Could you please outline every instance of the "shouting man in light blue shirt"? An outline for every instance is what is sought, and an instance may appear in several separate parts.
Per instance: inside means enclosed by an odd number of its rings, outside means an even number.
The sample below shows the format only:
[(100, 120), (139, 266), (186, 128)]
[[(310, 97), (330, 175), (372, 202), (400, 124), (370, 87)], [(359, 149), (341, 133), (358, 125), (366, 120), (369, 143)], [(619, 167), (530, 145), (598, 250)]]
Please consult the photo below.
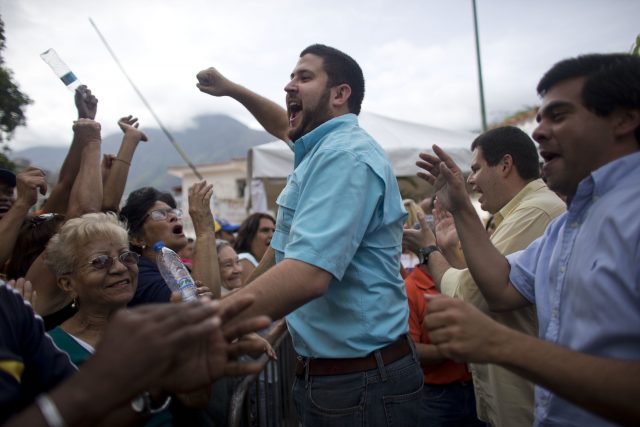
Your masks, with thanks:
[[(364, 95), (364, 77), (359, 65), (349, 56), (333, 48), (322, 45), (313, 45), (303, 50), (285, 88), (287, 113), (265, 100), (227, 81), (213, 68), (198, 74), (200, 90), (217, 96), (229, 95), (239, 100), (274, 134), (289, 141), (295, 153), (295, 168), (278, 200), (276, 230), (262, 264), (276, 264), (236, 294), (254, 294), (256, 302), (244, 315), (267, 314), (276, 319), (285, 315), (295, 348), (300, 357), (294, 389), (294, 399), (300, 420), (304, 426), (397, 425), (417, 425), (422, 384), (422, 377), (413, 346), (408, 337), (408, 307), (400, 270), (402, 228), (406, 217), (396, 179), (384, 151), (358, 124), (357, 118)], [(288, 120), (286, 137), (283, 130), (283, 115)]]
[(535, 303), (539, 321), (539, 340), (493, 322), (474, 308), (459, 301), (443, 298), (431, 299), (425, 320), (431, 339), (446, 356), (459, 360), (502, 365), (538, 384), (535, 393), (535, 426), (610, 426), (611, 421), (631, 425), (640, 424), (640, 314), (640, 57), (623, 54), (595, 55), (566, 59), (553, 66), (540, 81), (537, 89), (543, 100), (537, 116), (538, 125), (533, 134), (544, 162), (543, 169), (549, 188), (567, 197), (568, 210), (549, 225), (544, 235), (524, 250), (505, 257), (499, 254), (491, 244), (467, 197), (461, 172), (442, 150), (437, 149), (437, 157), (422, 154), (419, 164), (429, 173), (421, 174), (438, 188), (438, 198), (453, 214), (469, 269), (492, 310), (505, 311)]

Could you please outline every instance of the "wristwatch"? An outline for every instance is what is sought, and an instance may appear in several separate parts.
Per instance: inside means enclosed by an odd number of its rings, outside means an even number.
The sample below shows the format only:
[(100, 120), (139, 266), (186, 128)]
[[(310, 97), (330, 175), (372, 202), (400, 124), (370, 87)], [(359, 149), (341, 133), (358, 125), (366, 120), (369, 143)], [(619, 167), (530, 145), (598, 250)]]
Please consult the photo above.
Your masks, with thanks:
[(171, 401), (171, 396), (169, 395), (165, 400), (162, 405), (156, 408), (152, 407), (151, 396), (149, 392), (145, 392), (140, 395), (131, 401), (131, 407), (133, 411), (139, 413), (143, 415), (150, 415), (155, 414), (164, 410), (168, 407)]
[(435, 252), (436, 251), (440, 252), (440, 250), (437, 245), (431, 245), (424, 248), (419, 249), (418, 253), (419, 261), (420, 259), (420, 264), (428, 264), (428, 259), (431, 253)]

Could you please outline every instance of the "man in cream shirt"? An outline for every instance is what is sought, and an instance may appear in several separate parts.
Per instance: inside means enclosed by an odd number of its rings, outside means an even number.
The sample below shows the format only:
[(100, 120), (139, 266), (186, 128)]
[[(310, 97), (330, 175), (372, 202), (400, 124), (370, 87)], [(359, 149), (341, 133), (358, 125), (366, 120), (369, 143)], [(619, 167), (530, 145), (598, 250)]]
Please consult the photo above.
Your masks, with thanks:
[[(532, 140), (520, 129), (513, 127), (503, 127), (491, 130), (479, 136), (472, 144), (473, 157), (468, 184), (478, 193), (481, 208), (492, 214), (496, 228), (491, 237), (492, 244), (504, 255), (526, 248), (532, 241), (542, 235), (550, 221), (565, 211), (565, 204), (557, 195), (550, 191), (539, 176), (539, 162), (536, 148)], [(452, 218), (447, 217), (437, 227), (438, 247), (429, 227), (423, 226), (421, 230), (405, 230), (405, 244), (419, 254), (427, 254), (425, 262), (436, 284), (443, 294), (459, 298), (474, 305), (500, 323), (530, 335), (537, 336), (538, 328), (535, 307), (531, 306), (508, 312), (492, 313), (465, 265), (464, 258), (456, 253), (458, 243)], [(478, 417), (494, 427), (529, 426), (533, 424), (533, 384), (498, 365), (484, 364), (472, 364), (471, 368), (476, 396)], [(432, 250), (442, 251), (447, 259), (427, 256)]]

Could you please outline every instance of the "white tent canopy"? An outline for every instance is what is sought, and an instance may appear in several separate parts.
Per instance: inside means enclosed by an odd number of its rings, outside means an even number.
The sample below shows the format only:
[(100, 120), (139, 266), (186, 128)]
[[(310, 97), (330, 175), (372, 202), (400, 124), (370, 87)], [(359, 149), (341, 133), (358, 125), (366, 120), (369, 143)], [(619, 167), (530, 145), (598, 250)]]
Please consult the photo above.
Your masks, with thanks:
[[(419, 169), (415, 164), (420, 152), (432, 152), (431, 147), (436, 144), (445, 150), (454, 160), (465, 173), (469, 172), (471, 157), (470, 145), (476, 135), (472, 133), (457, 131), (453, 131), (395, 119), (372, 113), (362, 112), (359, 116), (359, 124), (365, 130), (376, 140), (387, 153), (396, 176), (400, 178), (410, 178), (415, 176)], [(293, 153), (286, 144), (281, 141), (276, 141), (256, 146), (249, 150), (248, 161), (248, 171), (251, 182), (250, 196), (252, 200), (252, 211), (265, 211), (272, 207), (257, 201), (269, 199), (264, 197), (264, 182), (286, 178), (293, 171)]]
[[(360, 126), (368, 132), (382, 147), (386, 152), (390, 160), (396, 176), (401, 177), (414, 176), (418, 169), (415, 165), (419, 153), (425, 151), (431, 152), (431, 145), (436, 144), (448, 152), (465, 173), (469, 171), (471, 155), (469, 148), (476, 135), (471, 133), (459, 131), (453, 131), (395, 119), (372, 113), (362, 112), (359, 117)], [(250, 171), (252, 179), (261, 178), (284, 178), (293, 170), (293, 153), (281, 140), (256, 146), (249, 150)]]

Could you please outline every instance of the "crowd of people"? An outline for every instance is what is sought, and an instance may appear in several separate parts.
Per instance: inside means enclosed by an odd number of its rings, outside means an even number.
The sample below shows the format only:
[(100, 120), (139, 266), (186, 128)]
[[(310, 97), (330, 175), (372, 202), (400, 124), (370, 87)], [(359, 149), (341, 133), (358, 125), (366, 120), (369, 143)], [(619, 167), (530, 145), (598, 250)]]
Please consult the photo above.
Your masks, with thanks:
[[(49, 191), (44, 170), (32, 165), (17, 173), (0, 169), (0, 263), (6, 282), (0, 286), (0, 424), (54, 427), (88, 425), (225, 425), (209, 413), (227, 399), (229, 377), (259, 372), (261, 365), (253, 359), (264, 353), (275, 358), (268, 331), (274, 320), (284, 319), (298, 357), (291, 397), (302, 426), (586, 426), (635, 425), (639, 424), (640, 366), (640, 219), (635, 210), (640, 196), (640, 58), (625, 54), (592, 54), (559, 61), (543, 76), (536, 89), (542, 100), (532, 137), (512, 126), (491, 129), (470, 142), (472, 171), (468, 176), (435, 144), (415, 161), (434, 192), (422, 201), (403, 200), (385, 151), (357, 123), (365, 91), (364, 73), (353, 57), (323, 44), (303, 49), (285, 87), (285, 108), (230, 80), (213, 67), (197, 73), (197, 88), (208, 95), (232, 97), (249, 110), (265, 129), (294, 151), (294, 169), (277, 201), (277, 216), (255, 212), (237, 226), (213, 217), (209, 203), (215, 189), (204, 180), (189, 188), (188, 203), (195, 236), (184, 236), (182, 213), (171, 194), (152, 187), (137, 188), (122, 201), (129, 168), (139, 142), (148, 140), (133, 115), (119, 119), (123, 141), (117, 155), (102, 154), (96, 97), (83, 85), (75, 93), (78, 118), (73, 125), (73, 139), (55, 185)], [(155, 244), (160, 241), (179, 254), (197, 284), (198, 300), (185, 302), (168, 288), (157, 266)], [(482, 223), (467, 190), (475, 191), (481, 209), (492, 215), (490, 223)], [(37, 207), (38, 193), (48, 197)]]

